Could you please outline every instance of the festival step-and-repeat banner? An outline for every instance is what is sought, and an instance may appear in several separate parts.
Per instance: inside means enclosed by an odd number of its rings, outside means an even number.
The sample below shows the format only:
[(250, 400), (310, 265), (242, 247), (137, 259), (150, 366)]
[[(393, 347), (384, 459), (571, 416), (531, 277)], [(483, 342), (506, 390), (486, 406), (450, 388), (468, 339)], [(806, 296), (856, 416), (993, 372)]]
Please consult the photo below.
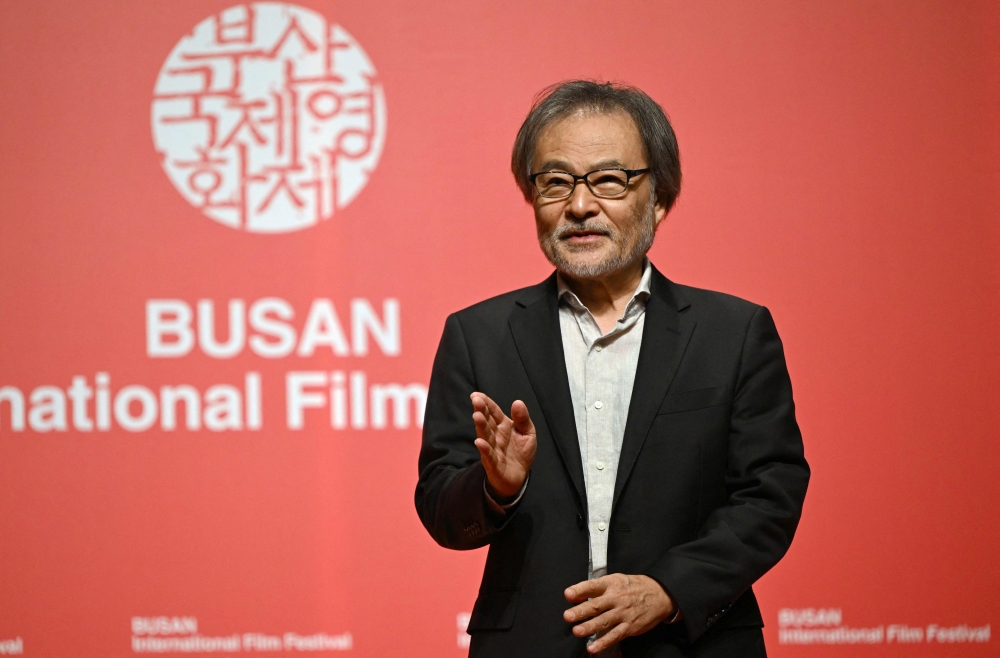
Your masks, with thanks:
[(412, 507), (430, 363), (447, 314), (484, 298), (539, 281), (551, 271), (537, 247), (532, 214), (508, 173), (510, 146), (536, 92), (556, 81), (578, 77), (626, 81), (647, 90), (669, 113), (679, 136), (685, 183), (650, 255), (673, 280), (743, 296), (771, 308), (783, 337), (813, 478), (799, 532), (786, 558), (757, 584), (769, 653), (776, 656), (997, 656), (1000, 465), (1000, 5), (993, 1), (650, 2), (234, 2), (222, 0), (5, 1), (0, 12), (0, 654), (50, 657), (258, 653), (377, 656), (461, 656), (486, 551), (452, 552), (433, 544)]

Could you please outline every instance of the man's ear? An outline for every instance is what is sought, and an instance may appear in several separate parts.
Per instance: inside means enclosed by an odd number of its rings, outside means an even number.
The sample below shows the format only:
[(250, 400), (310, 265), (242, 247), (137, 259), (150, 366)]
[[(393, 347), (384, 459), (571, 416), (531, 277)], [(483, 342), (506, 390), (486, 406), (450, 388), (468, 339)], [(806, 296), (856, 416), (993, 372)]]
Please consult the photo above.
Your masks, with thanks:
[(661, 221), (666, 217), (667, 213), (667, 208), (661, 203), (657, 201), (654, 206), (654, 229), (657, 228)]

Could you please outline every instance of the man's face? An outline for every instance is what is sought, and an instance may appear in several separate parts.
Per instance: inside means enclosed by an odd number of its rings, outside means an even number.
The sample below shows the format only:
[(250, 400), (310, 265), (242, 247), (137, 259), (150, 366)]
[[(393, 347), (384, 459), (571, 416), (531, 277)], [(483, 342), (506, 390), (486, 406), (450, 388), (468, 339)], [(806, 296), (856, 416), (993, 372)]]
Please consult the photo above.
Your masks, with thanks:
[[(655, 228), (667, 212), (653, 201), (650, 184), (650, 173), (633, 178), (625, 195), (610, 199), (595, 196), (583, 182), (578, 183), (570, 197), (562, 199), (549, 199), (536, 194), (533, 202), (539, 242), (548, 259), (561, 272), (577, 279), (599, 279), (632, 266), (639, 262), (652, 244)], [(615, 167), (630, 169), (647, 168), (640, 136), (632, 118), (622, 113), (598, 114), (576, 113), (549, 126), (541, 133), (536, 146), (532, 172), (556, 170), (582, 175), (597, 169)]]

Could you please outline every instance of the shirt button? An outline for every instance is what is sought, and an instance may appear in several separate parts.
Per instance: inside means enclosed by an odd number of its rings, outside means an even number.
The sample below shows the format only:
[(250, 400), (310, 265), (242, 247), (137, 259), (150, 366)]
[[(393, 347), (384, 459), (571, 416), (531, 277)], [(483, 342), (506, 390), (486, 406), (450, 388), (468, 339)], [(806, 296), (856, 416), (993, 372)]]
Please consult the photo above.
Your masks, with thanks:
[(603, 347), (600, 345), (596, 345), (594, 349), (598, 352), (602, 351)]
[(598, 470), (602, 470), (606, 467), (603, 461), (597, 461), (595, 465)]
[(604, 406), (603, 405), (602, 401), (599, 400), (594, 403), (595, 408), (600, 409)]
[(604, 522), (600, 522), (598, 525), (598, 529), (601, 531), (605, 531), (607, 526), (606, 525)]

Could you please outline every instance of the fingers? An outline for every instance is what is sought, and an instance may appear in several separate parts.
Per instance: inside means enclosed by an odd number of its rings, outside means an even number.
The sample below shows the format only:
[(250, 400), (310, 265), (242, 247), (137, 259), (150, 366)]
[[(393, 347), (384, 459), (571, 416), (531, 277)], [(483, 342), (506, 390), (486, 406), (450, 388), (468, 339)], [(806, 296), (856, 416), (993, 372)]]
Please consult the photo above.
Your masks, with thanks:
[(477, 436), (487, 441), (492, 445), (496, 445), (494, 436), (498, 428), (498, 424), (489, 408), (490, 403), (497, 407), (485, 394), (475, 392), (470, 395), (473, 406), (474, 412), (472, 417), (477, 431)]
[(484, 419), (495, 428), (507, 421), (508, 419), (497, 404), (488, 396), (480, 392), (475, 392), (470, 395), (473, 405), (474, 411), (483, 415)]
[(494, 443), (494, 438), (498, 430), (497, 426), (491, 417), (485, 416), (479, 411), (475, 411), (472, 417), (479, 437), (488, 440), (491, 444)]
[(601, 652), (627, 637), (644, 633), (673, 614), (674, 604), (657, 581), (643, 575), (610, 574), (600, 578), (582, 582), (565, 589), (566, 599), (581, 603), (564, 613), (564, 619), (568, 622), (578, 624), (571, 629), (577, 638), (600, 634), (587, 648), (591, 655)]
[(590, 654), (596, 654), (608, 648), (624, 639), (629, 635), (630, 625), (626, 622), (622, 622), (613, 627), (613, 628), (590, 644), (587, 649)]
[(622, 620), (622, 615), (620, 609), (610, 609), (591, 620), (573, 627), (572, 632), (578, 637), (585, 637), (607, 631), (618, 625)]
[(607, 597), (597, 597), (599, 598), (590, 599), (564, 612), (564, 620), (571, 623), (588, 619), (608, 610), (614, 607)]
[(516, 399), (511, 408), (511, 417), (515, 428), (521, 435), (535, 434), (535, 430), (527, 408), (523, 401)]
[(599, 596), (606, 591), (608, 585), (607, 576), (601, 578), (585, 581), (576, 584), (566, 589), (564, 595), (567, 600), (573, 602), (579, 602)]
[(496, 405), (489, 396), (481, 392), (477, 391), (470, 394), (474, 409), (482, 413), (487, 416), (491, 415), (490, 406), (496, 407)]
[(498, 425), (504, 422), (507, 418), (506, 416), (497, 404), (490, 398), (484, 395), (485, 400), (488, 412), (494, 422)]
[(489, 478), (495, 490), (499, 490), (492, 474), (501, 468), (504, 460), (502, 439), (499, 435), (497, 424), (489, 410), (488, 405), (493, 402), (484, 394), (475, 392), (470, 395), (474, 410), (472, 417), (476, 430), (477, 437), (474, 444), (481, 454), (481, 460)]
[(472, 418), (476, 429), (476, 434), (478, 438), (486, 441), (491, 446), (495, 444), (494, 432), (486, 419), (481, 412), (478, 411), (473, 414)]
[(477, 438), (474, 442), (475, 447), (479, 450), (483, 458), (489, 460), (489, 463), (496, 464), (498, 457), (495, 452), (495, 450), (485, 439)]
[[(489, 420), (484, 418), (480, 412), (473, 413), (473, 420), (476, 427), (477, 438), (475, 439), (474, 444), (481, 454), (484, 460), (487, 460), (493, 465), (497, 465), (501, 459), (502, 447), (498, 445), (498, 439), (495, 426), (493, 426)], [(487, 466), (485, 461), (483, 466)]]
[(482, 411), (484, 414), (488, 414), (489, 405), (494, 403), (491, 398), (484, 393), (477, 391), (470, 394), (470, 398), (472, 399), (473, 405), (476, 410)]

